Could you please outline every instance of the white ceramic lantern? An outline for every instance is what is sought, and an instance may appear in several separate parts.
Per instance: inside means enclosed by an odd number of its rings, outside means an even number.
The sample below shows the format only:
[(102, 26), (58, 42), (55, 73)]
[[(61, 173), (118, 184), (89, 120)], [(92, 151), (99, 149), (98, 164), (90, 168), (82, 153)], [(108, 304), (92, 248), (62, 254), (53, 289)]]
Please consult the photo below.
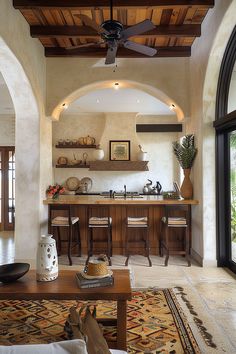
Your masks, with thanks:
[(54, 236), (49, 234), (47, 235), (42, 235), (38, 244), (37, 255), (37, 262), (36, 277), (37, 281), (50, 281), (55, 280), (58, 276), (58, 259), (57, 254), (56, 243), (54, 239), (51, 237)]

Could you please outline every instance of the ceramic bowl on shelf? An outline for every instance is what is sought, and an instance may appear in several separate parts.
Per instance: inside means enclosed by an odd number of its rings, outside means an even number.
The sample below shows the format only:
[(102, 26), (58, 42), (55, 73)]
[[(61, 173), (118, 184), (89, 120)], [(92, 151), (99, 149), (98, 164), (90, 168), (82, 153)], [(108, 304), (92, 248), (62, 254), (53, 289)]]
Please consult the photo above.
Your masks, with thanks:
[(12, 263), (8, 264), (5, 264), (0, 266), (0, 282), (4, 283), (8, 283), (13, 282), (20, 278), (28, 272), (30, 267), (30, 264), (26, 263)]
[(62, 156), (60, 156), (57, 161), (58, 165), (67, 165), (68, 163), (68, 159), (66, 157)]

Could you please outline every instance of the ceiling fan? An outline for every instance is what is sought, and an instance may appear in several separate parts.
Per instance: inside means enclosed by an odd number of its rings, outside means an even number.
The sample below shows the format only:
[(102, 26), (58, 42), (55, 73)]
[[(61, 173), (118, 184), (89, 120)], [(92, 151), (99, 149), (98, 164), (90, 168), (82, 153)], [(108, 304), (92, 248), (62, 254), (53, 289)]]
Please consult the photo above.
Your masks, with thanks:
[(153, 56), (156, 54), (157, 50), (153, 48), (131, 41), (128, 38), (151, 30), (155, 28), (155, 25), (148, 19), (141, 22), (125, 29), (119, 21), (113, 20), (113, 2), (114, 1), (110, 0), (110, 20), (105, 21), (100, 25), (99, 25), (89, 17), (86, 15), (79, 14), (74, 16), (79, 17), (84, 24), (96, 30), (101, 36), (101, 40), (97, 42), (92, 42), (68, 47), (65, 49), (71, 50), (79, 48), (86, 47), (103, 44), (105, 43), (108, 48), (106, 57), (105, 64), (111, 64), (115, 63), (116, 54), (119, 45), (122, 45), (126, 48), (130, 49), (148, 56)]

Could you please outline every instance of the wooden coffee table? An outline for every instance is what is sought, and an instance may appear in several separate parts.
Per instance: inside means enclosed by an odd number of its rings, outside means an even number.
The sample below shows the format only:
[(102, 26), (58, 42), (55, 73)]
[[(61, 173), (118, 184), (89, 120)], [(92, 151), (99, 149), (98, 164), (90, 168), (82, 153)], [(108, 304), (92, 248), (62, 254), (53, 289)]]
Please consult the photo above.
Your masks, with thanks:
[(27, 274), (16, 282), (9, 284), (4, 284), (0, 283), (0, 300), (10, 299), (11, 300), (71, 300), (112, 300), (117, 302), (117, 342), (108, 343), (109, 346), (114, 349), (126, 350), (127, 344), (126, 332), (127, 324), (127, 300), (131, 300), (131, 291), (129, 270), (113, 270), (114, 282), (113, 287), (80, 289), (77, 285), (75, 275), (77, 271), (67, 270), (59, 271), (59, 276), (56, 280), (49, 282), (36, 282), (36, 271), (30, 270)]

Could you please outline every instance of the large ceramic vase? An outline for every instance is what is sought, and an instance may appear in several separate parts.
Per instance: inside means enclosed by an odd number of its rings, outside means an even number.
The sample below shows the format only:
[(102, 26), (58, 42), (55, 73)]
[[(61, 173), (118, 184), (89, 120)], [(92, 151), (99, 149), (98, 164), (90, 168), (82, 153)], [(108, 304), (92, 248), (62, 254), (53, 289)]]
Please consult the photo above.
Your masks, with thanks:
[(184, 179), (180, 189), (181, 197), (185, 199), (192, 199), (193, 195), (193, 188), (192, 183), (190, 179), (190, 175), (191, 169), (183, 169), (184, 175)]
[(55, 280), (58, 276), (58, 259), (57, 254), (56, 243), (54, 239), (53, 240), (52, 235), (42, 235), (38, 244), (37, 255), (37, 260), (36, 277), (37, 281), (50, 281)]

